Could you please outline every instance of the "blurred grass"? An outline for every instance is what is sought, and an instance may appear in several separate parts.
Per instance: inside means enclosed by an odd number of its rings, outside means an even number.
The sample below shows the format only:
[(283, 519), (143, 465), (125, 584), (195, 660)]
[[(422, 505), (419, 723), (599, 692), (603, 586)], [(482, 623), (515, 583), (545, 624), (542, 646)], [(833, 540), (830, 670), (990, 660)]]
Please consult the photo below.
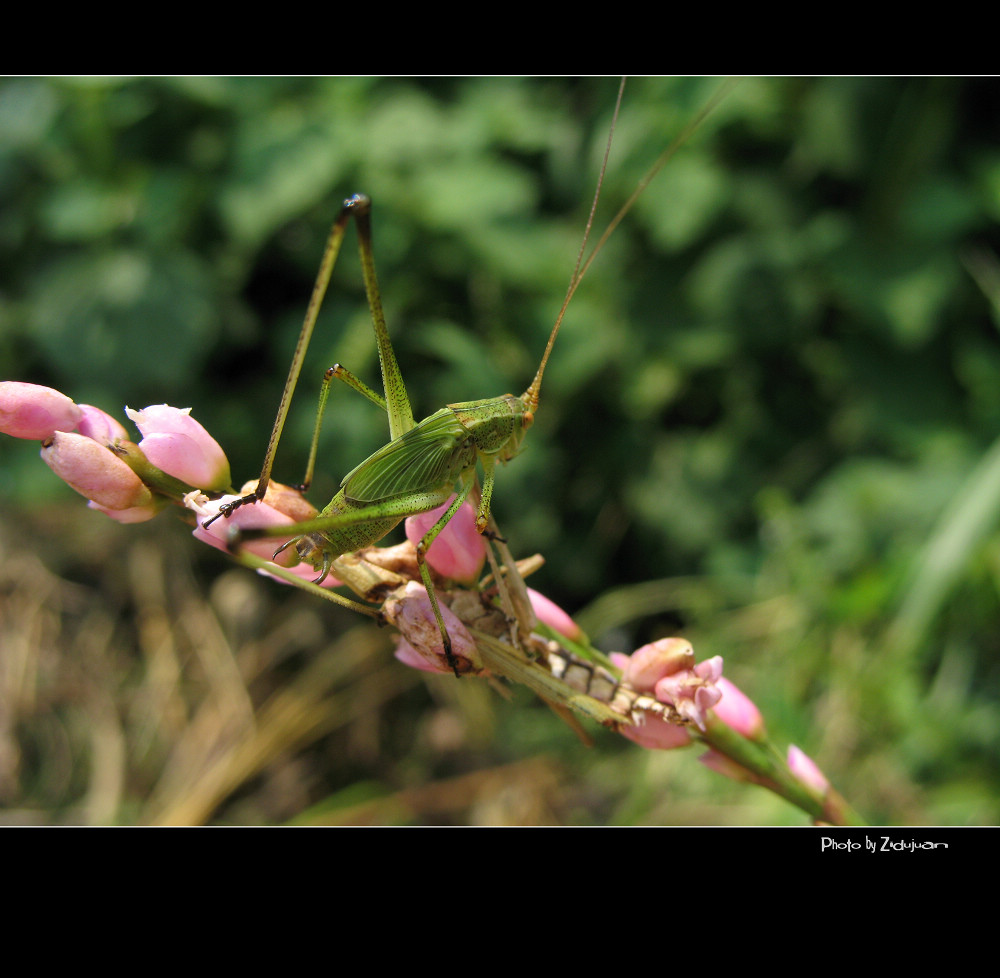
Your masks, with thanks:
[[(1000, 429), (1000, 348), (996, 300), (1000, 159), (993, 126), (1000, 90), (994, 79), (746, 79), (657, 178), (604, 250), (574, 301), (548, 371), (537, 422), (522, 456), (499, 473), (494, 510), (518, 553), (543, 552), (548, 563), (532, 583), (581, 617), (608, 647), (624, 648), (681, 631), (760, 703), (777, 741), (798, 743), (873, 822), (991, 824), (1000, 821), (997, 733), (1000, 542), (995, 447)], [(617, 89), (613, 79), (6, 79), (0, 85), (0, 375), (47, 384), (112, 412), (162, 401), (192, 408), (229, 453), (237, 479), (255, 477), (328, 227), (343, 196), (361, 190), (373, 196), (376, 258), (390, 329), (418, 417), (450, 402), (524, 389), (533, 373), (571, 272)], [(6, 821), (799, 823), (786, 805), (702, 770), (691, 752), (649, 755), (602, 731), (591, 751), (520, 690), (508, 704), (483, 685), (423, 678), (393, 662), (386, 633), (252, 577), (191, 545), (181, 524), (110, 527), (53, 478), (29, 445), (0, 441), (0, 800)], [(374, 383), (378, 368), (353, 243), (338, 266), (276, 467), (280, 479), (301, 478), (321, 371), (338, 360)], [(607, 221), (657, 155), (719, 85), (712, 79), (632, 79), (627, 89), (597, 226)], [(324, 502), (346, 471), (385, 441), (384, 419), (362, 399), (335, 391), (313, 500)]]

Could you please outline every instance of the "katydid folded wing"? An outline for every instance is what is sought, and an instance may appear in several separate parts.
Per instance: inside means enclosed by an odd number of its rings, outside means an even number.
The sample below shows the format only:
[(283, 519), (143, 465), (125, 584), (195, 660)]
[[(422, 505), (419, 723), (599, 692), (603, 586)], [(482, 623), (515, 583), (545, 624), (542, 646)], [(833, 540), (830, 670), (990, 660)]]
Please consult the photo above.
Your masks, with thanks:
[(341, 483), (345, 498), (354, 504), (368, 504), (415, 493), (450, 494), (455, 481), (476, 462), (476, 450), (472, 437), (450, 408), (443, 408), (375, 453), (349, 473)]

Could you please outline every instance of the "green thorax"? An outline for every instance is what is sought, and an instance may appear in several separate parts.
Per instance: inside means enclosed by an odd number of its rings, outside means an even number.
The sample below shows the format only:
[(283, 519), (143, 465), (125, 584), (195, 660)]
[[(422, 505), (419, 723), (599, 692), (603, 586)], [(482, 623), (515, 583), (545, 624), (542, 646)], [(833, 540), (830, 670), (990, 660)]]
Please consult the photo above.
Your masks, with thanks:
[(534, 419), (523, 399), (507, 393), (501, 397), (451, 404), (443, 410), (452, 413), (466, 431), (470, 433), (480, 453), (504, 461), (511, 459), (520, 452), (524, 434)]

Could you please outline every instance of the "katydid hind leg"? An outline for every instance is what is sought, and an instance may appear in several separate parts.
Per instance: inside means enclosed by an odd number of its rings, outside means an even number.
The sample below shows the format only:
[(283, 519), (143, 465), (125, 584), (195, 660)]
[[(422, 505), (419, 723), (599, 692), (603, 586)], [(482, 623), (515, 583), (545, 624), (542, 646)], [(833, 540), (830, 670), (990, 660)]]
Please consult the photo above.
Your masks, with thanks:
[(353, 214), (350, 205), (352, 198), (342, 205), (328, 236), (320, 266), (294, 352), (263, 462), (260, 476), (254, 492), (222, 505), (218, 515), (203, 523), (206, 528), (221, 516), (228, 519), (237, 508), (261, 501), (265, 496), (270, 479), (275, 456), (308, 347), (328, 285), (342, 245), (348, 224)]
[(294, 545), (301, 560), (324, 572), (313, 583), (321, 583), (334, 560), (343, 555), (361, 550), (378, 542), (408, 516), (435, 509), (448, 501), (453, 492), (450, 486), (431, 491), (415, 493), (366, 506), (354, 507), (343, 503), (342, 494), (338, 494), (324, 512), (307, 521), (246, 529), (232, 528), (228, 546), (235, 551), (247, 542), (270, 538), (290, 538), (277, 549), (274, 556)]
[(363, 195), (356, 195), (344, 204), (353, 203), (359, 238), (362, 269), (369, 306), (371, 312), (382, 373), (386, 409), (389, 417), (390, 439), (394, 440), (415, 426), (410, 403), (402, 376), (390, 339), (381, 302), (381, 295), (375, 271), (371, 224), (371, 200)]
[[(358, 229), (359, 249), (367, 299), (377, 343), (385, 393), (384, 400), (359, 380), (338, 365), (331, 369), (332, 375), (338, 377), (388, 412), (391, 440), (413, 428), (414, 424), (410, 403), (386, 325), (374, 263), (370, 215), (371, 201), (366, 195), (356, 194), (344, 201), (329, 234), (317, 277), (295, 349), (257, 484), (254, 492), (225, 504), (218, 515), (206, 522), (207, 526), (220, 516), (228, 517), (241, 506), (258, 502), (264, 498), (271, 476), (275, 456), (310, 341), (349, 222), (353, 218)], [(304, 486), (311, 483), (317, 449), (319, 428), (328, 390), (329, 382), (325, 377)]]

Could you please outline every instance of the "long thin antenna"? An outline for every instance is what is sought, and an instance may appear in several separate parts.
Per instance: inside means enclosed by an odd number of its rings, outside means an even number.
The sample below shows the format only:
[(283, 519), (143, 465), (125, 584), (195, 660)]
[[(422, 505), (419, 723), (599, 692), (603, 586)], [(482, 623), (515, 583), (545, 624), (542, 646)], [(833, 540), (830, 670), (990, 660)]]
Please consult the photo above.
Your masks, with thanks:
[(641, 179), (632, 193), (611, 221), (584, 262), (583, 257), (588, 241), (607, 166), (611, 145), (625, 84), (624, 77), (621, 83), (598, 183), (580, 250), (568, 290), (551, 333), (534, 380), (522, 397), (533, 411), (537, 408), (542, 377), (547, 362), (571, 299), (595, 259), (611, 235), (645, 189), (669, 160), (721, 101), (728, 95), (740, 79), (728, 79), (658, 158)]
[(660, 156), (639, 182), (633, 192), (611, 221), (594, 247), (571, 287), (570, 296), (582, 280), (593, 261), (613, 232), (645, 189), (669, 160), (714, 109), (730, 92), (739, 83), (739, 78), (727, 80)]
[(534, 411), (537, 407), (543, 373), (571, 299), (590, 262), (581, 270), (581, 266), (587, 246), (606, 172), (615, 130), (627, 78), (623, 77), (620, 84), (606, 145), (599, 177), (578, 255), (566, 294), (545, 348), (536, 376), (523, 397), (529, 405), (529, 410)]

